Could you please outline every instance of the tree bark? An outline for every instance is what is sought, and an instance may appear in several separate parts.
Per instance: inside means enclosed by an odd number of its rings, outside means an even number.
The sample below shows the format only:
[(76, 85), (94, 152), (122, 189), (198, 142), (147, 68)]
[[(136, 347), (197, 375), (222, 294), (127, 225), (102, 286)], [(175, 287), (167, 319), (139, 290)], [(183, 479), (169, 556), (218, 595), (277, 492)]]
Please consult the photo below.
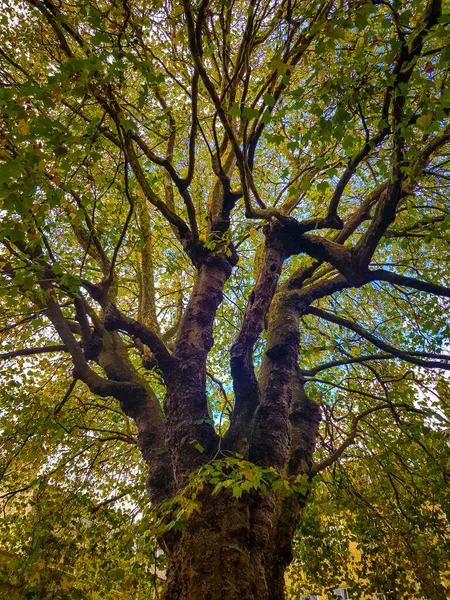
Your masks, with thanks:
[(284, 596), (284, 572), (290, 560), (292, 539), (285, 536), (282, 556), (278, 557), (278, 551), (272, 542), (279, 537), (277, 523), (280, 505), (273, 494), (263, 495), (247, 493), (239, 500), (232, 497), (228, 491), (212, 497), (209, 491), (203, 494), (201, 513), (196, 513), (189, 519), (186, 531), (181, 534), (174, 534), (166, 542), (168, 553), (167, 579), (163, 596), (163, 600), (282, 600)]

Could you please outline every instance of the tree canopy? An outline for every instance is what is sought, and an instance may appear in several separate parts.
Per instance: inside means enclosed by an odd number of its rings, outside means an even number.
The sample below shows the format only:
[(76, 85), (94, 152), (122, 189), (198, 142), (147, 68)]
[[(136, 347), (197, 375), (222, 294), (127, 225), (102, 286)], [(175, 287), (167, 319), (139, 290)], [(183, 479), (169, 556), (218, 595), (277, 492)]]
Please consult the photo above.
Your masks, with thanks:
[[(196, 598), (200, 588), (218, 598), (281, 599), (284, 572), (294, 555), (292, 595), (348, 580), (356, 596), (375, 589), (402, 599), (415, 594), (438, 600), (448, 594), (450, 433), (449, 224), (450, 160), (449, 5), (436, 0), (389, 1), (227, 0), (0, 0), (0, 229), (1, 449), (2, 547), (23, 558), (16, 577), (32, 591), (93, 598), (148, 597), (160, 586), (154, 573), (168, 560), (167, 600)], [(351, 567), (347, 541), (357, 542), (362, 561)], [(199, 545), (208, 537), (211, 548), (205, 563)], [(229, 547), (240, 548), (237, 561)]]

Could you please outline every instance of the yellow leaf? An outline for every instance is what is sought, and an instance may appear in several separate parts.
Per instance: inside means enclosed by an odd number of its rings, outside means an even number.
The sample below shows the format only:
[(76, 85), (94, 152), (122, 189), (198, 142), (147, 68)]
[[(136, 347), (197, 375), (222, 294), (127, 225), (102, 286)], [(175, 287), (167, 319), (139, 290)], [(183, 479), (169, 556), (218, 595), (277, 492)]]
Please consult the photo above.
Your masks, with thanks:
[(417, 119), (417, 123), (419, 126), (426, 127), (429, 125), (433, 117), (433, 116), (432, 112), (428, 112)]
[(68, 578), (63, 576), (61, 580), (61, 587), (64, 591), (68, 589), (69, 589), (70, 585)]
[(49, 92), (52, 99), (56, 101), (60, 101), (62, 96), (62, 92), (61, 88), (54, 88)]
[(33, 573), (35, 573), (41, 570), (45, 567), (45, 565), (44, 561), (40, 559), (34, 564), (33, 569)]
[(22, 135), (26, 135), (29, 134), (30, 131), (29, 126), (27, 122), (23, 120), (20, 120), (18, 124), (18, 127), (19, 131)]

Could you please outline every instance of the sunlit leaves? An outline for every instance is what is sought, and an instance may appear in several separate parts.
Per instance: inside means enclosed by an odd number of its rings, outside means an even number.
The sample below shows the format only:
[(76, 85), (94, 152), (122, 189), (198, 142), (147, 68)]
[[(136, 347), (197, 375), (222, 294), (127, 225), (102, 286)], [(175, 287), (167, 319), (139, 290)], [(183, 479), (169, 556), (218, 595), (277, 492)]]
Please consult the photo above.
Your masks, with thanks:
[[(188, 221), (183, 178), (189, 173), (191, 136), (195, 133), (194, 166), (189, 187), (203, 251), (222, 249), (228, 258), (236, 246), (240, 259), (227, 283), (214, 326), (214, 345), (208, 357), (206, 390), (209, 412), (200, 424), (212, 424), (221, 437), (228, 428), (234, 401), (228, 354), (242, 322), (260, 272), (264, 247), (263, 222), (246, 218), (239, 170), (230, 168), (230, 188), (236, 199), (226, 234), (209, 231), (221, 168), (216, 149), (224, 146), (223, 162), (227, 162), (227, 122), (245, 156), (254, 132), (263, 131), (253, 157), (251, 201), (280, 211), (297, 219), (322, 219), (342, 175), (352, 170), (339, 206), (339, 216), (346, 224), (371, 194), (392, 179), (392, 138), (399, 133), (404, 140), (406, 157), (402, 173), (411, 179), (423, 150), (448, 124), (448, 35), (445, 17), (425, 36), (423, 56), (401, 64), (402, 36), (415, 35), (421, 26), (425, 2), (335, 2), (326, 18), (315, 18), (318, 2), (233, 4), (229, 32), (221, 31), (229, 2), (209, 2), (200, 57), (222, 104), (220, 116), (203, 79), (198, 82), (198, 114), (193, 118), (193, 60), (180, 4), (168, 2), (52, 2), (69, 48), (33, 4), (6, 2), (1, 44), (0, 187), (2, 224), (0, 336), (3, 354), (60, 343), (45, 314), (45, 305), (56, 300), (79, 345), (83, 343), (75, 303), (90, 302), (88, 319), (97, 336), (104, 313), (97, 299), (89, 300), (89, 290), (102, 290), (110, 281), (117, 306), (132, 318), (144, 318), (143, 295), (152, 295), (152, 322), (171, 353), (197, 272), (178, 233), (143, 193), (123, 154), (124, 138), (131, 138), (150, 189), (178, 216)], [(68, 353), (60, 351), (2, 361), (1, 450), (4, 463), (0, 490), (9, 513), (3, 530), (11, 551), (26, 556), (27, 584), (40, 591), (58, 569), (70, 570), (86, 597), (110, 598), (115, 593), (149, 597), (154, 581), (152, 563), (154, 514), (148, 513), (135, 427), (122, 413), (118, 402), (91, 394), (74, 377)], [(301, 524), (300, 556), (327, 588), (348, 572), (348, 542), (357, 540), (366, 549), (359, 575), (366, 577), (370, 566), (381, 586), (380, 561), (383, 537), (395, 543), (388, 526), (377, 529), (377, 518), (409, 533), (400, 506), (413, 521), (412, 547), (420, 556), (429, 541), (434, 569), (440, 560), (437, 544), (416, 528), (441, 525), (437, 512), (427, 514), (426, 490), (432, 490), (435, 506), (448, 507), (448, 497), (439, 491), (448, 458), (443, 440), (448, 423), (448, 388), (446, 380), (379, 353), (377, 346), (353, 331), (307, 315), (302, 318), (299, 362), (308, 395), (321, 406), (323, 415), (316, 460), (326, 459), (347, 437), (357, 416), (380, 403), (380, 411), (361, 420), (355, 440), (331, 475), (326, 471)], [(371, 266), (449, 286), (448, 147), (439, 147), (414, 185), (403, 194), (396, 218), (376, 248)], [(390, 346), (414, 353), (447, 353), (450, 336), (447, 299), (382, 283), (365, 284), (356, 278), (354, 287), (319, 299), (320, 308), (354, 321)], [(200, 506), (197, 495), (206, 490), (245, 502), (250, 493), (306, 494), (310, 482), (304, 473), (293, 480), (235, 457), (219, 457), (193, 476), (189, 492), (172, 500), (170, 518), (160, 526), (181, 531)], [(280, 288), (299, 271), (307, 290), (336, 276), (334, 268), (303, 251), (285, 261)], [(118, 332), (114, 343), (121, 339), (133, 369), (151, 386), (161, 404), (166, 394), (159, 369), (138, 340)], [(343, 241), (351, 254), (377, 214), (375, 199)], [(399, 594), (409, 594), (403, 574), (415, 564), (405, 546), (398, 546)], [(290, 33), (299, 26), (298, 47), (312, 34), (299, 59), (289, 63)], [(267, 322), (253, 352), (257, 374), (266, 354)], [(404, 97), (404, 121), (395, 123), (391, 95)], [(244, 30), (255, 9), (255, 36), (249, 45), (241, 46)], [(340, 242), (338, 228), (317, 231), (327, 242)], [(406, 74), (414, 66), (409, 83), (395, 86), (397, 73)], [(69, 578), (50, 589), (64, 593), (74, 582)], [(102, 377), (107, 360), (97, 364), (89, 358), (92, 369)], [(207, 450), (194, 438), (191, 446), (203, 457)], [(168, 183), (167, 160), (178, 175)], [(402, 482), (401, 489), (391, 487), (390, 477)], [(368, 150), (355, 167), (353, 161), (364, 148)], [(33, 518), (26, 517), (27, 505), (33, 505)], [(377, 510), (374, 518), (363, 502)]]

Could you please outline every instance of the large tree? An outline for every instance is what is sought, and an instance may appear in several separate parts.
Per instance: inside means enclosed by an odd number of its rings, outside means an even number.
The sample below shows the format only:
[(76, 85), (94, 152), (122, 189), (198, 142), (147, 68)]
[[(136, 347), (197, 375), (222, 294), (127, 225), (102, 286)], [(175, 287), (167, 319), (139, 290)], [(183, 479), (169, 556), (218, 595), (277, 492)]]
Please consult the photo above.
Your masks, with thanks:
[[(312, 485), (340, 462), (352, 471), (340, 471), (348, 499), (354, 461), (370, 461), (369, 483), (410, 440), (435, 460), (435, 478), (449, 468), (426, 444), (448, 424), (448, 397), (442, 373), (450, 367), (445, 347), (450, 335), (445, 313), (450, 293), (448, 210), (450, 123), (448, 19), (439, 0), (398, 1), (210, 0), (174, 2), (159, 0), (3, 0), (0, 56), (2, 240), (2, 324), (4, 372), (3, 415), (8, 423), (4, 475), (37, 431), (43, 440), (38, 471), (22, 489), (14, 479), (3, 496), (8, 499), (37, 481), (79, 441), (74, 432), (90, 432), (83, 445), (87, 464), (108, 476), (99, 457), (107, 446), (110, 460), (136, 439), (146, 470), (151, 505), (161, 519), (154, 529), (169, 561), (164, 599), (281, 599), (295, 532)], [(34, 397), (45, 392), (46, 418)], [(386, 469), (394, 490), (403, 485)], [(73, 451), (65, 464), (77, 461), (82, 451)], [(25, 469), (38, 468), (30, 455)], [(29, 433), (34, 419), (41, 425)], [(403, 458), (408, 474), (414, 468)]]

